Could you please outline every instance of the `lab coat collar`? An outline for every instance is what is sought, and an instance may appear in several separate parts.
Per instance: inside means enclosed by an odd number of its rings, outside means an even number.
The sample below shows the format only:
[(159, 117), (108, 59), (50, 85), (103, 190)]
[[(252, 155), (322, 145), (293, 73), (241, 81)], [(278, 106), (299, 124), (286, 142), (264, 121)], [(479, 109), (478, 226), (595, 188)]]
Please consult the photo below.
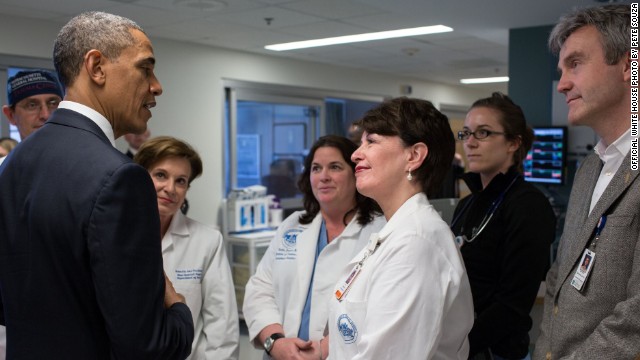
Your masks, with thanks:
[[(314, 259), (323, 217), (319, 212), (311, 223), (305, 225), (299, 224), (303, 231), (298, 238), (297, 256), (301, 259)], [(359, 232), (361, 228), (357, 222), (358, 212), (348, 224), (340, 235), (333, 240), (323, 249), (323, 253), (328, 252), (328, 254), (340, 250), (339, 243), (345, 241), (357, 241), (359, 238)], [(297, 268), (298, 278), (296, 278), (298, 294), (308, 294), (311, 276), (314, 269), (308, 261), (297, 261)], [(294, 316), (300, 316), (297, 312)], [(332, 255), (324, 255), (329, 257)]]
[[(401, 206), (378, 233), (371, 236), (371, 241), (378, 241), (381, 243), (396, 229), (400, 227), (405, 219), (411, 214), (418, 210), (419, 208), (429, 206), (430, 204), (426, 196), (423, 192), (419, 192), (408, 199)], [(376, 238), (376, 240), (372, 239)]]
[[(332, 244), (335, 240), (342, 239), (346, 239), (357, 240), (358, 238), (361, 227), (357, 222), (357, 219), (359, 215), (358, 211), (355, 216), (352, 218), (343, 231), (343, 232), (332, 241), (328, 245)], [(311, 234), (319, 235), (322, 220), (323, 220), (321, 213), (318, 213), (314, 219), (310, 224), (306, 225), (301, 225), (301, 227), (309, 230), (304, 231), (310, 231)]]
[(170, 247), (179, 238), (188, 238), (190, 234), (188, 229), (186, 216), (179, 211), (174, 214), (169, 227), (165, 235), (162, 240), (162, 251), (164, 251)]
[(343, 231), (336, 239), (341, 238), (357, 239), (358, 238), (361, 227), (357, 222), (357, 220), (359, 216), (359, 212), (356, 212), (355, 216), (352, 218)]

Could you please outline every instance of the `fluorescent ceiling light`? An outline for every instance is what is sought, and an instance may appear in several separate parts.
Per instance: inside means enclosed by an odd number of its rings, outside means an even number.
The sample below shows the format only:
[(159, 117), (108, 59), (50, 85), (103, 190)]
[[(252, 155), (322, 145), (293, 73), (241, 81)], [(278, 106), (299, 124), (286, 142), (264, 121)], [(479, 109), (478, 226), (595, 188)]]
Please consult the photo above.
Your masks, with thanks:
[(368, 41), (404, 37), (414, 36), (454, 31), (452, 28), (442, 25), (429, 26), (396, 30), (360, 34), (335, 37), (294, 42), (269, 45), (265, 46), (265, 49), (276, 51), (282, 51), (305, 48), (316, 47), (341, 44)]
[(459, 81), (463, 84), (474, 84), (491, 83), (506, 82), (510, 81), (508, 76), (504, 76), (502, 77), (496, 77), (478, 78), (474, 78), (462, 79)]

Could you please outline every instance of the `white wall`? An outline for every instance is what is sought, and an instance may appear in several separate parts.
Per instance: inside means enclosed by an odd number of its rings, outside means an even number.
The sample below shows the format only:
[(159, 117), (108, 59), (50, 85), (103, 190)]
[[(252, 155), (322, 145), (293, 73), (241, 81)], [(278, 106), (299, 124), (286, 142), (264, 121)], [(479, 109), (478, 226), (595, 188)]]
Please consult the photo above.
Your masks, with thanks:
[[(157, 60), (156, 71), (164, 89), (149, 125), (152, 135), (171, 135), (186, 140), (198, 150), (204, 162), (204, 172), (202, 177), (194, 181), (188, 195), (191, 207), (190, 216), (206, 223), (217, 224), (219, 205), (222, 199), (224, 165), (223, 160), (223, 80), (228, 79), (325, 89), (338, 91), (387, 96), (400, 96), (400, 85), (411, 84), (414, 90), (411, 96), (431, 100), (437, 107), (441, 104), (467, 106), (477, 99), (489, 95), (486, 91), (458, 86), (452, 86), (370, 72), (246, 53), (179, 42), (151, 38)], [(1, 54), (51, 58), (52, 46), (60, 25), (28, 19), (17, 19), (0, 15), (0, 50)], [(122, 147), (123, 143), (120, 139), (117, 144)]]

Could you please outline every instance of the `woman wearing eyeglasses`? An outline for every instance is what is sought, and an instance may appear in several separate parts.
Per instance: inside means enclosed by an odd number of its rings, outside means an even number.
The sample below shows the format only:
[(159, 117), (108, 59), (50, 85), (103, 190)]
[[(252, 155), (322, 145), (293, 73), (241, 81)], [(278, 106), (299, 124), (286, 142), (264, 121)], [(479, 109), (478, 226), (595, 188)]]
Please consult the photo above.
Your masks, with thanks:
[(464, 148), (469, 170), (463, 177), (472, 193), (460, 201), (454, 213), (452, 227), (462, 254), (471, 286), (476, 318), (469, 336), (470, 346), (470, 359), (529, 359), (529, 332), (533, 324), (529, 315), (535, 300), (538, 289), (548, 267), (550, 254), (549, 249), (555, 237), (556, 218), (548, 200), (535, 186), (524, 181), (522, 163), (533, 142), (533, 131), (527, 126), (522, 109), (508, 97), (500, 93), (493, 93), (491, 97), (478, 100), (471, 107), (466, 117), (463, 130), (458, 133), (458, 139), (464, 142)]

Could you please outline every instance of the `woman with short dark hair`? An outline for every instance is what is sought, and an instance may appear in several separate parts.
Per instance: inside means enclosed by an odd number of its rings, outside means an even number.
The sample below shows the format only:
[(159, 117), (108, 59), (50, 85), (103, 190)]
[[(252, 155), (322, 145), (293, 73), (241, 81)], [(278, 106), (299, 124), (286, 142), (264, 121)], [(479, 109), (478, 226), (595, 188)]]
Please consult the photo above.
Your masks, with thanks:
[(375, 200), (380, 206), (388, 223), (369, 241), (367, 246), (344, 267), (334, 290), (329, 320), (330, 354), (331, 359), (466, 359), (468, 352), (467, 335), (473, 321), (473, 306), (468, 281), (460, 255), (448, 226), (429, 202), (426, 194), (438, 189), (453, 160), (455, 143), (447, 117), (441, 113), (428, 101), (408, 98), (398, 98), (384, 102), (365, 114), (358, 124), (363, 128), (362, 144), (351, 157), (356, 164), (356, 185), (359, 192)]

